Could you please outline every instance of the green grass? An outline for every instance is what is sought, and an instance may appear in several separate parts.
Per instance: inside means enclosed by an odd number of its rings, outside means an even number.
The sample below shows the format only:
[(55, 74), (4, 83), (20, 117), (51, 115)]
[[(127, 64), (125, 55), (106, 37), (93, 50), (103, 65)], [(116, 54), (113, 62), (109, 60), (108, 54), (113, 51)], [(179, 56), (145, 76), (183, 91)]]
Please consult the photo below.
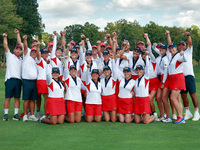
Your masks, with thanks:
[[(196, 149), (200, 148), (200, 142), (199, 138), (200, 130), (200, 121), (196, 122), (189, 120), (185, 124), (175, 125), (172, 123), (168, 123), (154, 122), (148, 125), (131, 123), (130, 124), (115, 122), (117, 123), (107, 123), (102, 121), (101, 123), (87, 123), (83, 120), (81, 123), (77, 124), (78, 123), (73, 124), (65, 123), (61, 125), (55, 125), (55, 126), (37, 122), (27, 122), (25, 123), (21, 121), (17, 122), (12, 120), (14, 110), (13, 105), (13, 99), (11, 102), (11, 106), (9, 112), (9, 122), (2, 121), (3, 116), (4, 102), (4, 78), (5, 72), (4, 70), (0, 70), (0, 116), (0, 150), (11, 149), (19, 150), (24, 149), (70, 149), (68, 150), (75, 149), (110, 149), (108, 150), (115, 149), (164, 149)], [(200, 89), (200, 69), (199, 65), (194, 67), (196, 78), (197, 96), (200, 101), (200, 94), (198, 89)], [(194, 113), (194, 108), (190, 98), (190, 110)], [(20, 113), (23, 112), (22, 101), (21, 102)]]

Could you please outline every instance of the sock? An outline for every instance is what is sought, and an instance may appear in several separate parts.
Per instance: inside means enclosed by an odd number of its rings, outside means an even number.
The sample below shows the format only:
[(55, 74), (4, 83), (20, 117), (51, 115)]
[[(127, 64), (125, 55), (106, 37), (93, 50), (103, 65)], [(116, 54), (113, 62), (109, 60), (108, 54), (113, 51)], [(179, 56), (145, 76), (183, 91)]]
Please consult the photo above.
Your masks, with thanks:
[(189, 107), (185, 107), (185, 113), (191, 114), (190, 113)]
[(199, 108), (197, 106), (195, 109), (195, 112), (199, 112)]
[(4, 114), (8, 114), (8, 110), (10, 109), (4, 109)]
[(14, 108), (14, 115), (17, 114), (18, 114), (19, 108)]
[(35, 111), (38, 112), (40, 112), (40, 110)]

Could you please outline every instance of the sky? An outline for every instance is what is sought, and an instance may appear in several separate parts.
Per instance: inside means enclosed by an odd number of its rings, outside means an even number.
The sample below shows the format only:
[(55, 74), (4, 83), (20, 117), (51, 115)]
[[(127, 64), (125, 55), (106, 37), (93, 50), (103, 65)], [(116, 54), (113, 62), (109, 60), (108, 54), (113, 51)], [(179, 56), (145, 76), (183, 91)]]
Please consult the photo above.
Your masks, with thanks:
[(38, 10), (42, 18), (42, 20), (45, 25), (45, 32), (52, 33), (55, 31), (59, 31), (63, 30), (66, 26), (75, 24), (79, 24), (84, 25), (85, 22), (89, 22), (94, 24), (100, 27), (100, 30), (103, 30), (106, 26), (108, 22), (114, 22), (121, 19), (125, 19), (129, 21), (133, 21), (136, 20), (141, 26), (145, 26), (147, 24), (151, 21), (163, 26), (176, 26), (189, 27), (192, 25), (196, 25), (200, 26), (200, 0), (139, 0), (38, 0), (39, 6)]

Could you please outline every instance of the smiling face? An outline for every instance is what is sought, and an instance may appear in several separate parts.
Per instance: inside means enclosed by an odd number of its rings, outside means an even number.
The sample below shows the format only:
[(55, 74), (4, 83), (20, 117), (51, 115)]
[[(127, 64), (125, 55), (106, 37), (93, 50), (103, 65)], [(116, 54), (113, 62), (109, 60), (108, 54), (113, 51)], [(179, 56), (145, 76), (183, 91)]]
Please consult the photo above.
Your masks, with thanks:
[(103, 71), (105, 76), (107, 77), (111, 75), (111, 70), (106, 69)]
[(170, 46), (169, 49), (169, 50), (173, 57), (177, 52), (177, 48), (175, 47)]
[(46, 53), (41, 54), (41, 56), (45, 61), (47, 59), (49, 55), (48, 52), (44, 52)]
[(71, 73), (69, 74), (73, 77), (76, 76), (77, 70), (74, 68), (73, 68), (69, 71)]
[(108, 61), (110, 56), (109, 54), (105, 54), (103, 55), (104, 59), (104, 60)]
[(122, 72), (124, 73), (125, 80), (126, 78), (127, 80), (131, 78), (131, 71), (126, 71)]
[(92, 73), (91, 76), (94, 81), (97, 81), (99, 76), (99, 74), (97, 73)]
[(101, 51), (103, 54), (104, 49), (105, 51), (105, 46), (101, 46)]
[(92, 60), (92, 56), (89, 54), (85, 56), (86, 58), (87, 63), (88, 62)]
[(185, 45), (181, 43), (181, 44), (178, 45), (178, 50), (181, 51), (185, 51), (187, 47), (185, 46), (187, 45)]
[(61, 49), (57, 49), (55, 54), (56, 56), (56, 57), (60, 58), (60, 57), (62, 54), (62, 50)]
[(52, 78), (56, 80), (58, 80), (60, 74), (56, 72), (55, 72), (53, 73), (52, 74)]
[(53, 47), (53, 46), (49, 46), (51, 47), (48, 47), (48, 50), (51, 54)]
[(167, 50), (168, 49), (159, 48), (161, 55), (164, 56), (166, 54)]
[(78, 55), (78, 53), (74, 52), (71, 53), (71, 58), (73, 59), (77, 59)]
[(136, 72), (139, 77), (140, 78), (144, 73), (144, 69), (136, 69)]
[(141, 53), (137, 50), (133, 50), (133, 56), (134, 58), (138, 58), (140, 54)]
[(97, 48), (92, 48), (92, 54), (95, 55), (97, 54)]
[(138, 43), (138, 48), (139, 46), (141, 50), (144, 50), (145, 49), (145, 45), (141, 43), (139, 45)]
[(33, 59), (35, 59), (37, 55), (36, 52), (36, 50), (31, 50), (30, 55)]
[(17, 48), (13, 50), (15, 56), (16, 55), (18, 57), (20, 57), (23, 52), (22, 51), (20, 48)]

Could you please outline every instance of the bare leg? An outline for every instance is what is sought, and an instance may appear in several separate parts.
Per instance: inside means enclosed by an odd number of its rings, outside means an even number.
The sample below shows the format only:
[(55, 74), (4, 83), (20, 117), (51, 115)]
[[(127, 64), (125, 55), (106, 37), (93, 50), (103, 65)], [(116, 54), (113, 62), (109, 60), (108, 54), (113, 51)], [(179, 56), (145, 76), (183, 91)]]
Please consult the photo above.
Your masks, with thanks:
[(37, 110), (40, 110), (41, 106), (41, 94), (39, 94), (38, 97), (37, 102), (36, 100)]
[(74, 123), (75, 121), (75, 113), (68, 113), (67, 116), (67, 121), (70, 123)]
[(189, 101), (187, 95), (187, 93), (183, 93), (185, 94), (181, 94), (182, 100), (183, 98), (183, 103), (184, 107), (189, 107)]
[(142, 115), (138, 114), (133, 115), (135, 116), (135, 123), (139, 124), (142, 120), (141, 116)]
[(91, 123), (93, 121), (94, 117), (95, 116), (86, 116), (85, 118), (86, 122)]
[(109, 122), (111, 118), (109, 112), (107, 111), (105, 111), (103, 112), (104, 116), (106, 122)]
[(115, 110), (113, 111), (111, 111), (111, 120), (112, 122), (116, 122), (118, 118), (117, 119), (116, 113), (117, 115), (117, 111)]
[(164, 88), (162, 91), (162, 101), (164, 105), (164, 109), (167, 116), (168, 117), (170, 118), (170, 109), (168, 101), (168, 97), (169, 93), (168, 88)]
[(35, 105), (35, 100), (30, 100), (30, 114), (33, 115), (34, 115)]
[(20, 98), (14, 98), (15, 102), (14, 103), (14, 108), (19, 108), (20, 106)]
[(46, 104), (48, 97), (48, 93), (44, 93), (46, 94), (43, 94), (44, 100), (44, 109), (46, 115)]
[(196, 93), (190, 94), (191, 97), (193, 102), (194, 107), (197, 108), (198, 106), (199, 101), (198, 100), (196, 96)]
[(58, 120), (58, 119), (57, 115), (50, 115), (50, 118), (43, 118), (42, 121), (48, 124), (52, 124), (53, 125), (57, 124)]
[(80, 123), (81, 121), (81, 116), (82, 112), (78, 111), (76, 111), (75, 114), (75, 119), (76, 123)]
[(24, 115), (27, 115), (28, 114), (29, 104), (29, 100), (24, 100), (23, 107), (24, 111)]
[(150, 117), (149, 119), (149, 114), (144, 114), (143, 116), (143, 120), (144, 124), (148, 124), (152, 122), (157, 118), (155, 117)]
[(172, 101), (174, 105), (176, 110), (177, 110), (178, 116), (182, 118), (183, 116), (181, 112), (182, 112), (180, 104), (179, 99), (180, 90), (174, 91), (176, 90), (172, 90), (171, 93), (170, 98)]
[(119, 120), (120, 122), (124, 122), (125, 120), (125, 115), (123, 114), (119, 114)]
[(4, 104), (4, 108), (7, 109), (9, 109), (10, 105), (10, 102), (11, 98), (5, 98)]
[(65, 115), (58, 115), (57, 118), (57, 123), (59, 124), (63, 124)]
[(125, 114), (125, 122), (127, 123), (131, 123), (133, 120), (132, 114)]
[(164, 116), (163, 107), (161, 96), (161, 92), (162, 92), (160, 88), (159, 88), (157, 92), (156, 99), (157, 99), (157, 103), (160, 113), (161, 116), (163, 117)]
[(96, 115), (95, 114), (94, 119), (96, 122), (101, 122), (101, 120), (102, 116), (100, 115)]
[(151, 111), (154, 112), (155, 112), (155, 106), (153, 102), (154, 99), (156, 95), (156, 91), (151, 91), (149, 95), (150, 101)]

